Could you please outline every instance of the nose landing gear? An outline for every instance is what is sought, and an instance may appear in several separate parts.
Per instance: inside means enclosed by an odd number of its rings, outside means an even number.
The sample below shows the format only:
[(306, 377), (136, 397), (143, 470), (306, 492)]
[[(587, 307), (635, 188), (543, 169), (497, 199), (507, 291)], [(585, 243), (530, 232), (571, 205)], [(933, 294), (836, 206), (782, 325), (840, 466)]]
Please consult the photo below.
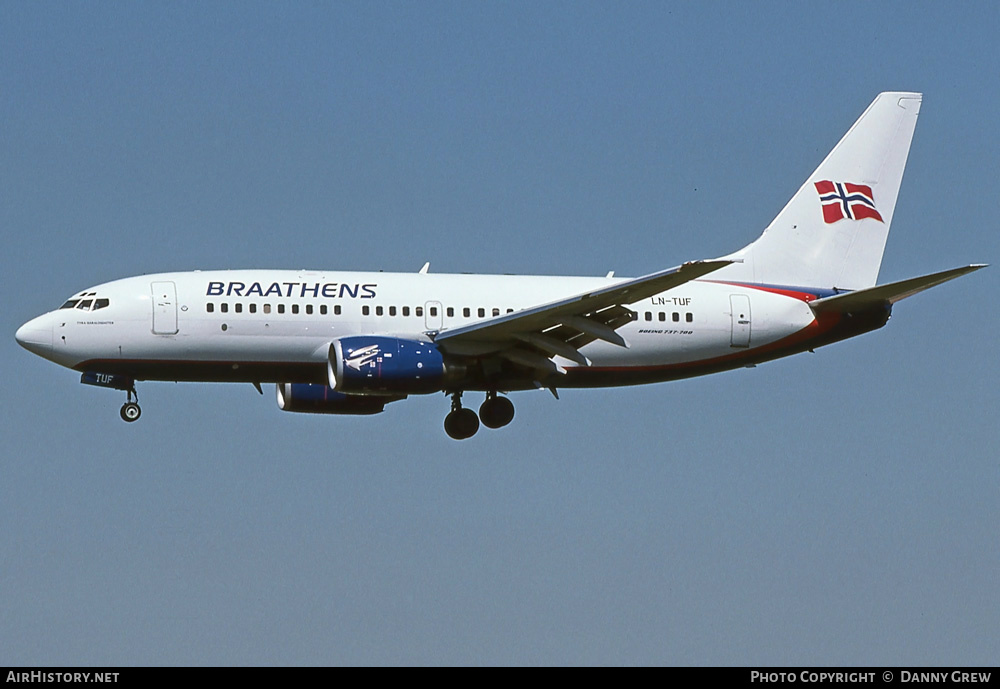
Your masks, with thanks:
[(131, 423), (139, 419), (141, 415), (141, 409), (138, 403), (138, 397), (134, 385), (127, 391), (128, 397), (126, 403), (121, 407), (120, 414), (123, 421)]
[(125, 375), (88, 371), (84, 371), (81, 376), (81, 383), (99, 387), (110, 388), (127, 392), (127, 400), (120, 409), (120, 416), (123, 421), (130, 423), (139, 419), (141, 415), (134, 379)]

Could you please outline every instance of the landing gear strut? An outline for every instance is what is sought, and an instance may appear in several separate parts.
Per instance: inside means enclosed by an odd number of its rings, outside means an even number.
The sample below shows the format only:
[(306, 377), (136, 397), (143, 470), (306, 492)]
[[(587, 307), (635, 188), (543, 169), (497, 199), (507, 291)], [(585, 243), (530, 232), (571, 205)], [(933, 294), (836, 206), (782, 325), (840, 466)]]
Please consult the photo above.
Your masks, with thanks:
[(495, 390), (487, 393), (486, 399), (479, 409), (479, 417), (484, 425), (492, 429), (498, 429), (510, 423), (514, 416), (514, 407), (512, 403), (508, 398), (498, 396)]
[(134, 385), (127, 392), (128, 397), (126, 403), (121, 407), (120, 414), (123, 421), (131, 423), (139, 419), (141, 415), (141, 409), (138, 403), (138, 397)]
[(445, 418), (444, 425), (446, 433), (453, 439), (460, 440), (472, 437), (478, 430), (480, 424), (479, 419), (473, 410), (461, 407), (461, 391), (452, 394), (451, 412)]

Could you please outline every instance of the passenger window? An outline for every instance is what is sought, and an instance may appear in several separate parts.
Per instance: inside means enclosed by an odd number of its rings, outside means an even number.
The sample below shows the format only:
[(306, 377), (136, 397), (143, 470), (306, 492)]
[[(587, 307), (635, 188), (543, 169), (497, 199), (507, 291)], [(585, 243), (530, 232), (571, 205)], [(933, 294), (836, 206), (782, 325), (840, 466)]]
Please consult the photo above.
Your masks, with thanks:
[(464, 307), (463, 310), (463, 316), (467, 318), (471, 316), (471, 311), (469, 307)]
[(652, 321), (652, 313), (647, 311), (646, 313), (645, 311), (645, 320), (648, 321)]
[(256, 303), (252, 303), (250, 304), (249, 305), (249, 312), (253, 314), (257, 313), (257, 307)]
[(366, 305), (362, 307), (362, 315), (366, 316), (370, 315), (370, 306)]
[(514, 309), (510, 308), (508, 308), (505, 312), (509, 314), (514, 312)]
[(690, 323), (693, 322), (693, 313), (688, 312), (687, 314), (686, 312), (686, 322)]
[(220, 306), (220, 311), (223, 313), (228, 313), (228, 303), (222, 303)]
[(384, 312), (384, 310), (382, 306), (376, 306), (376, 315), (379, 316), (383, 316)]
[(435, 317), (438, 315), (438, 308), (433, 306), (429, 308), (429, 312), (430, 316)]
[(391, 316), (396, 316), (397, 314), (397, 307), (393, 306), (390, 306), (388, 312), (390, 317)]
[(659, 312), (658, 316), (658, 320), (662, 322), (666, 320), (666, 313), (664, 312)]
[(263, 313), (266, 314), (270, 314), (271, 312), (271, 305), (266, 303), (263, 307)]
[(320, 306), (320, 314), (323, 315), (327, 315), (328, 313), (328, 308), (326, 304)]
[(339, 304), (334, 306), (334, 314), (337, 315), (341, 315), (341, 307)]
[(402, 315), (407, 318), (410, 314), (410, 307), (406, 306), (402, 306)]
[(236, 303), (234, 306), (234, 311), (237, 313), (242, 313), (242, 303)]
[(284, 314), (285, 312), (285, 305), (283, 304), (278, 304), (277, 307), (277, 313), (280, 314)]
[(214, 312), (214, 303), (207, 303), (206, 306), (206, 310), (209, 314)]
[(500, 315), (500, 309), (495, 307), (492, 310), (492, 316), (496, 317)]
[(481, 307), (479, 307), (477, 313), (480, 318), (485, 317), (485, 309)]
[(423, 315), (423, 307), (415, 307), (414, 312), (415, 310), (415, 316), (420, 317), (424, 316)]
[(673, 322), (679, 322), (680, 318), (678, 312), (673, 312), (672, 317)]
[(309, 304), (310, 305), (306, 305), (306, 314), (308, 315), (312, 315), (314, 311), (313, 305)]
[(452, 307), (447, 307), (446, 312), (447, 317), (454, 317), (454, 308)]

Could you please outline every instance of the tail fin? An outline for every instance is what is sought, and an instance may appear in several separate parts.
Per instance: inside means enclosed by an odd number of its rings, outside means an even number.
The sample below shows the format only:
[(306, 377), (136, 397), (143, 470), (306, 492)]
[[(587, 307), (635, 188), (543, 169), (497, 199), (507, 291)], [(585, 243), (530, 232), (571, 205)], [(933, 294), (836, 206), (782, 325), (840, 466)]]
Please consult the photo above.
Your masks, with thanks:
[(740, 261), (719, 271), (718, 276), (729, 280), (854, 290), (874, 286), (876, 282), (922, 97), (920, 93), (886, 92), (878, 96), (756, 241), (725, 259)]

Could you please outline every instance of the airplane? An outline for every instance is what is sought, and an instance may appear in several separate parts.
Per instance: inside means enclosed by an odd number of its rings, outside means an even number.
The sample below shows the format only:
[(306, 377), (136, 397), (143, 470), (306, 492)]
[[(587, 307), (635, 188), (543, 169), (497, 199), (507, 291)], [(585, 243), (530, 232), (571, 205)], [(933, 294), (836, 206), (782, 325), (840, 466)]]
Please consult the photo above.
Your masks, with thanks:
[[(119, 416), (129, 423), (141, 417), (135, 381), (249, 382), (263, 395), (262, 383), (275, 383), (278, 407), (284, 411), (326, 414), (378, 414), (387, 404), (418, 394), (443, 393), (452, 399), (443, 427), (456, 441), (474, 436), (481, 424), (495, 430), (509, 424), (515, 415), (509, 392), (547, 388), (558, 398), (559, 389), (635, 385), (669, 381), (745, 367), (807, 351), (883, 327), (899, 300), (986, 266), (975, 264), (878, 286), (878, 274), (922, 98), (920, 93), (884, 92), (876, 98), (755, 242), (725, 257), (694, 261), (637, 278), (432, 274), (427, 263), (416, 273), (264, 270), (192, 271), (128, 277), (88, 288), (16, 330), (16, 341), (34, 354), (81, 373), (81, 382), (127, 393)], [(486, 393), (478, 413), (462, 404), (463, 393)]]

